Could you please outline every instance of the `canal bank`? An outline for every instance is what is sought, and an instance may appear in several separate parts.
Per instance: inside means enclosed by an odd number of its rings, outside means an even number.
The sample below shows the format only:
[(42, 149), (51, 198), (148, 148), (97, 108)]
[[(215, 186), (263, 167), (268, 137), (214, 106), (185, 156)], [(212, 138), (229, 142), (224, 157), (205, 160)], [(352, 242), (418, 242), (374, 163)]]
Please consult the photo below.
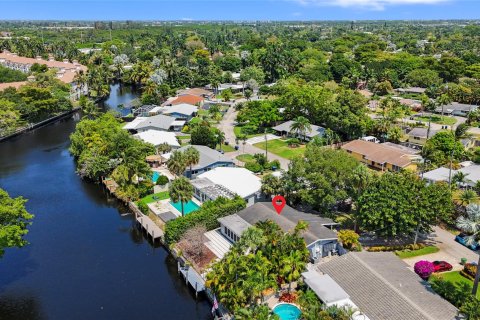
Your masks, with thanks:
[(153, 246), (135, 226), (134, 217), (127, 208), (105, 192), (101, 186), (82, 181), (75, 173), (75, 163), (68, 151), (69, 135), (73, 132), (76, 120), (69, 118), (30, 132), (0, 144), (0, 186), (14, 196), (22, 195), (29, 200), (26, 208), (36, 216), (26, 238), (31, 244), (23, 249), (9, 249), (0, 261), (0, 320), (56, 319), (211, 319), (210, 304), (202, 295), (196, 301), (194, 291), (187, 287), (179, 275), (176, 261), (158, 244)]

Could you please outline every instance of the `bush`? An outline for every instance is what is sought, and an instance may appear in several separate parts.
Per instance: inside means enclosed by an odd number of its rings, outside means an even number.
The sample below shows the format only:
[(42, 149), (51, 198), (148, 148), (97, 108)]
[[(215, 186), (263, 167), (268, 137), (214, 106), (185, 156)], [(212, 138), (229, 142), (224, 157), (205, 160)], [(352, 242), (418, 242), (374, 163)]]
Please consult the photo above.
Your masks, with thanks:
[(300, 140), (296, 138), (291, 138), (286, 141), (289, 147), (298, 147), (300, 144)]
[(148, 214), (149, 209), (146, 203), (142, 201), (139, 201), (137, 204), (138, 207), (141, 212), (146, 215)]
[(432, 275), (430, 282), (431, 283), (431, 287), (435, 292), (458, 308), (460, 308), (470, 297), (474, 297), (471, 294), (472, 287), (470, 284), (463, 282), (451, 282), (443, 279), (441, 275)]
[(166, 176), (162, 175), (160, 176), (159, 176), (156, 182), (157, 185), (162, 186), (166, 185), (169, 181), (169, 180)]
[(396, 246), (373, 246), (366, 249), (367, 251), (372, 252), (389, 252), (393, 251), (412, 250), (418, 250), (423, 248), (427, 245), (423, 244), (420, 243), (418, 244), (398, 245)]
[(205, 225), (208, 231), (220, 227), (217, 219), (234, 213), (240, 211), (246, 207), (245, 201), (238, 196), (233, 199), (227, 199), (220, 197), (213, 201), (208, 201), (203, 204), (202, 207), (193, 213), (167, 222), (165, 228), (165, 240), (168, 245), (177, 242), (187, 230), (198, 225)]
[(287, 303), (295, 303), (297, 299), (297, 295), (294, 293), (285, 292), (280, 296), (279, 301)]
[(338, 238), (339, 240), (345, 248), (350, 250), (352, 247), (357, 245), (359, 241), (359, 236), (355, 231), (346, 229), (338, 232)]
[(258, 173), (262, 171), (263, 169), (263, 167), (259, 164), (256, 162), (249, 162), (245, 163), (245, 168), (255, 173)]
[(274, 167), (277, 169), (281, 168), (281, 166), (279, 160), (274, 160), (272, 161), (271, 161), (266, 165), (266, 169), (272, 169)]
[(426, 280), (432, 274), (434, 270), (434, 266), (433, 263), (430, 262), (425, 260), (421, 260), (417, 262), (416, 262), (414, 266), (414, 270), (422, 279)]

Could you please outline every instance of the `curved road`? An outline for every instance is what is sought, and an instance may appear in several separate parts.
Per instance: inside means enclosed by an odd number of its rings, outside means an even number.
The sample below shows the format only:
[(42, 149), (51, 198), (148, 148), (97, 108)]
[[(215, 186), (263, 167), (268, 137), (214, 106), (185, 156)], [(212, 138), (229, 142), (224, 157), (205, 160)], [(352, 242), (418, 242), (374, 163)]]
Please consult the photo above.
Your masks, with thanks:
[[(228, 141), (230, 145), (234, 146), (236, 143), (236, 137), (234, 131), (234, 127), (236, 120), (237, 112), (233, 106), (228, 109), (223, 118), (217, 126), (220, 130), (224, 132), (226, 141)], [(237, 155), (244, 154), (248, 154), (265, 153), (265, 151), (252, 145), (248, 144), (243, 145), (241, 143), (238, 151), (226, 153), (225, 155), (231, 158), (238, 164), (241, 163), (235, 159)], [(290, 162), (289, 160), (268, 152), (267, 155), (269, 161), (274, 160), (278, 160), (280, 163), (281, 169), (287, 170)]]

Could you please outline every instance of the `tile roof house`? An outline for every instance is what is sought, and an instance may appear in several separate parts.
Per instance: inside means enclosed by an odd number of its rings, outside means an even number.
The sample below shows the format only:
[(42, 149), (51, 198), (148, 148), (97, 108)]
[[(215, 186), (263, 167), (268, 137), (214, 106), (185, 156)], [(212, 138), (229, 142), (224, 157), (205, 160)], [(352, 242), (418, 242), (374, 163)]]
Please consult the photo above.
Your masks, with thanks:
[[(282, 136), (297, 136), (301, 138), (300, 136), (301, 135), (296, 133), (292, 132), (291, 127), (294, 122), (295, 121), (292, 120), (285, 122), (274, 127), (272, 129)], [(325, 128), (315, 125), (311, 124), (310, 126), (310, 130), (306, 133), (306, 139), (309, 140), (313, 139), (316, 136), (322, 137), (324, 135), (325, 129)]]
[(205, 89), (199, 88), (189, 88), (191, 89), (187, 89), (179, 90), (177, 93), (178, 96), (188, 95), (192, 95), (201, 97), (206, 98), (210, 98), (214, 96), (213, 92)]
[(176, 98), (167, 101), (164, 105), (168, 105), (187, 104), (199, 106), (202, 106), (205, 99), (203, 97), (195, 95), (187, 94), (176, 97)]
[(359, 161), (364, 163), (373, 168), (382, 170), (398, 171), (402, 169), (406, 169), (415, 171), (417, 167), (417, 163), (423, 158), (417, 154), (412, 154), (412, 152), (389, 146), (390, 145), (381, 144), (360, 140), (355, 140), (345, 144), (341, 148), (350, 154)]
[(185, 146), (179, 149), (179, 151), (185, 151), (188, 147), (192, 147), (199, 151), (200, 156), (199, 163), (193, 166), (191, 172), (189, 167), (186, 168), (185, 175), (190, 178), (194, 178), (203, 173), (218, 167), (235, 167), (234, 161), (217, 151), (206, 146), (200, 145), (193, 145), (191, 146)]
[(457, 309), (451, 304), (432, 291), (423, 280), (410, 269), (408, 265), (394, 254), (390, 252), (352, 252), (315, 266), (316, 270), (322, 274), (328, 274), (345, 292), (353, 303), (371, 320), (452, 320), (457, 318)]
[(304, 239), (311, 256), (312, 261), (318, 262), (320, 258), (327, 256), (332, 251), (338, 248), (337, 233), (328, 228), (337, 224), (331, 219), (321, 217), (317, 215), (298, 211), (287, 205), (283, 209), (281, 214), (277, 214), (271, 202), (259, 202), (240, 211), (235, 214), (217, 219), (220, 223), (222, 233), (233, 242), (237, 241), (245, 230), (259, 222), (269, 220), (274, 222), (285, 232), (292, 231), (300, 220), (308, 223), (308, 229), (301, 235)]
[(248, 206), (253, 205), (257, 200), (259, 196), (261, 187), (261, 179), (250, 171), (244, 168), (230, 167), (217, 167), (200, 174), (190, 182), (194, 188), (194, 196), (201, 201), (214, 200), (219, 197), (233, 198), (236, 194), (246, 200)]

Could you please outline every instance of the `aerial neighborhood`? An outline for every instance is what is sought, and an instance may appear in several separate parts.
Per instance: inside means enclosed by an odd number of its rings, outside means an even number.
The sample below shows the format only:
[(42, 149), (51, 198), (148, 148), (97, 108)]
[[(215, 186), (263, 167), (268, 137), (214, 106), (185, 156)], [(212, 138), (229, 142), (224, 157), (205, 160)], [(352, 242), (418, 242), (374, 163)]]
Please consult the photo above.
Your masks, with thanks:
[[(480, 196), (480, 55), (480, 26), (476, 21), (414, 24), (407, 21), (330, 23), (199, 23), (157, 24), (152, 22), (44, 24), (37, 32), (22, 25), (0, 24), (6, 30), (0, 41), (0, 152), (9, 151), (16, 160), (15, 147), (1, 150), (1, 146), (32, 138), (39, 131), (70, 124), (66, 141), (44, 148), (30, 157), (45, 157), (63, 147), (62, 159), (73, 166), (75, 174), (63, 179), (58, 185), (74, 185), (96, 195), (98, 207), (117, 208), (122, 221), (130, 221), (127, 229), (136, 246), (145, 245), (169, 257), (150, 268), (156, 270), (168, 264), (168, 273), (184, 296), (211, 311), (200, 319), (323, 320), (427, 320), (480, 319)], [(42, 216), (31, 208), (34, 217), (23, 208), (17, 223), (22, 232), (10, 246), (25, 247), (23, 236)], [(12, 198), (0, 188), (0, 199), (5, 207), (24, 208), (24, 198)], [(148, 278), (162, 290), (162, 284), (153, 276)], [(101, 226), (111, 215), (97, 217)], [(51, 132), (48, 139), (59, 139), (60, 133)], [(177, 319), (196, 318), (186, 314)], [(32, 177), (39, 188), (41, 179)]]

